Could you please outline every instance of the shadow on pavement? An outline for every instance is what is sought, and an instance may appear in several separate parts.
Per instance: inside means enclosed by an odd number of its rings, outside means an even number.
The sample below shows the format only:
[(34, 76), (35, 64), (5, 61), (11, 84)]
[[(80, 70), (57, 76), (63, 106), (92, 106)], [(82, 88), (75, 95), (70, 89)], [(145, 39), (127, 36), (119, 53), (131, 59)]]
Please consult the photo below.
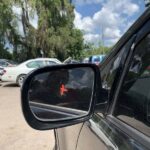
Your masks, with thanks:
[(17, 84), (11, 83), (6, 83), (0, 86), (4, 87), (18, 87)]

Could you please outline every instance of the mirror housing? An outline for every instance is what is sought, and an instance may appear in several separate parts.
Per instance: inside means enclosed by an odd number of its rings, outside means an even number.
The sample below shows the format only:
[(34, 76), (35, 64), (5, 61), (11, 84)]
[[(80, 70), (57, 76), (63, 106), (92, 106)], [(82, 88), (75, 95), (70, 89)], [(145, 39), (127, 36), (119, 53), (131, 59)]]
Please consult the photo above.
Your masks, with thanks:
[[(30, 73), (26, 78), (22, 87), (21, 92), (21, 101), (23, 114), (27, 122), (32, 128), (40, 130), (45, 130), (58, 128), (67, 126), (83, 122), (89, 119), (91, 119), (90, 118), (94, 111), (96, 102), (100, 99), (101, 99), (101, 93), (102, 89), (100, 73), (99, 67), (93, 64), (69, 64), (67, 65), (49, 66), (38, 69)], [(51, 105), (51, 99), (47, 106), (44, 101), (45, 98), (40, 101), (40, 105), (36, 100), (36, 103), (34, 103), (37, 98), (38, 97), (34, 98), (30, 95), (35, 94), (37, 97), (37, 95), (41, 95), (37, 91), (36, 95), (34, 90), (39, 88), (39, 86), (34, 86), (37, 80), (37, 77), (41, 76), (43, 73), (45, 76), (46, 73), (51, 74), (55, 74), (54, 76), (60, 75), (59, 79), (62, 79), (57, 83), (60, 83), (60, 81), (64, 81), (64, 78), (60, 72), (58, 74), (58, 70), (62, 72), (62, 70), (66, 72), (66, 71), (69, 72), (69, 76), (71, 76), (68, 82), (65, 86), (69, 85), (70, 86), (74, 80), (75, 81), (79, 82), (84, 79), (86, 78), (84, 76), (83, 79), (79, 78), (78, 81), (76, 78), (79, 74), (78, 70), (84, 71), (83, 74), (87, 77), (88, 77), (86, 81), (90, 81), (91, 80), (92, 82), (86, 86), (87, 89), (87, 87), (91, 89), (91, 97), (90, 97), (88, 105), (88, 109), (85, 109), (81, 107), (78, 106), (80, 106), (81, 99), (82, 95), (80, 96), (78, 101), (75, 102), (79, 105), (67, 106), (56, 104)], [(68, 116), (63, 118), (57, 118), (52, 119), (51, 116), (55, 117), (55, 115), (50, 115), (53, 113), (51, 112), (53, 108), (56, 110), (52, 112), (56, 112), (58, 116), (62, 114), (61, 110), (67, 112)], [(47, 86), (43, 83), (45, 80), (47, 84), (48, 83), (46, 80), (46, 76), (42, 77), (42, 82), (39, 78), (38, 80), (40, 84), (40, 87)], [(47, 113), (49, 118), (46, 119), (42, 117), (38, 114), (43, 114)], [(92, 79), (89, 78), (89, 70), (91, 70), (92, 74)], [(74, 88), (74, 90), (78, 91), (78, 89), (81, 91), (80, 85), (79, 88)], [(77, 114), (72, 117), (70, 112)], [(46, 97), (45, 92), (42, 92), (42, 95)], [(51, 76), (52, 81), (55, 81), (57, 80), (55, 79), (53, 80), (53, 77)], [(48, 85), (54, 85), (54, 82), (51, 82), (53, 83)], [(56, 94), (55, 92), (50, 94), (52, 95)], [(72, 75), (73, 77), (73, 72), (75, 74), (73, 79)], [(82, 113), (76, 113), (77, 112), (81, 112), (82, 110)], [(34, 110), (33, 107), (37, 107)], [(81, 93), (83, 92), (79, 92), (77, 94)], [(83, 87), (85, 88), (85, 84)], [(43, 90), (39, 89), (39, 91)], [(68, 109), (69, 107), (69, 111), (68, 113)], [(83, 83), (79, 84), (82, 85)], [(47, 78), (50, 79), (50, 77)]]

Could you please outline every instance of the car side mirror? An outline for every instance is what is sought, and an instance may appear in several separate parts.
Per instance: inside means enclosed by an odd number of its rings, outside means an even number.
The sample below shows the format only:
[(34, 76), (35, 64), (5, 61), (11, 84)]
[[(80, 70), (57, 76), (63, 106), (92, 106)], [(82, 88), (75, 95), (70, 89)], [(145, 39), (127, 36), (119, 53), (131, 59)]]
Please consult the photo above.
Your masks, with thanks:
[(100, 74), (99, 68), (95, 65), (91, 64), (71, 64), (67, 65), (50, 66), (38, 69), (29, 74), (26, 79), (23, 85), (21, 94), (22, 106), (23, 113), (26, 120), (31, 127), (41, 130), (52, 129), (66, 126), (71, 125), (82, 122), (89, 119), (93, 113), (95, 105), (97, 98), (99, 98), (101, 85)]

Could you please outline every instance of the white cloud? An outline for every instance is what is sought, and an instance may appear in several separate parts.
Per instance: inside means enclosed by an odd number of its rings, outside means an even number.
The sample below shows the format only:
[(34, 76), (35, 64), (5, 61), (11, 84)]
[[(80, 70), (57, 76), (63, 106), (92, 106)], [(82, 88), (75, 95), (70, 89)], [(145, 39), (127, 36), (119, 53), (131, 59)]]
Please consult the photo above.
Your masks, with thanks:
[(88, 43), (93, 43), (98, 44), (99, 43), (101, 38), (100, 35), (101, 34), (97, 34), (87, 33), (89, 34), (85, 34), (84, 37), (85, 41), (90, 42)]
[[(102, 4), (102, 6), (100, 10), (91, 16), (83, 17), (80, 13), (75, 10), (75, 19), (74, 23), (76, 28), (78, 28), (82, 30), (84, 30), (85, 34), (84, 38), (86, 42), (97, 42), (96, 38), (97, 39), (101, 39), (100, 38), (103, 32), (103, 34), (106, 41), (106, 43), (113, 44), (115, 44), (112, 42), (116, 42), (126, 30), (133, 21), (130, 20), (130, 22), (129, 22), (129, 18), (133, 15), (139, 11), (139, 6), (131, 1), (132, 0), (119, 0), (121, 1), (115, 0), (106, 0), (106, 2)], [(95, 2), (96, 3), (100, 2), (100, 0), (94, 1), (87, 0), (86, 2), (89, 3)], [(82, 2), (85, 0), (81, 0)], [(76, 0), (77, 3), (78, 0)], [(99, 38), (98, 36), (99, 34)]]
[(96, 4), (101, 3), (105, 0), (74, 0), (74, 3), (78, 5), (92, 4)]
[(74, 24), (76, 28), (83, 30), (86, 32), (92, 32), (94, 30), (94, 26), (93, 21), (91, 17), (84, 17), (83, 19), (82, 15), (75, 10), (74, 13), (75, 13), (75, 17)]
[(104, 33), (104, 37), (110, 39), (115, 39), (120, 37), (121, 36), (121, 32), (117, 27), (116, 29), (114, 28), (115, 29), (109, 28), (105, 28)]
[(133, 14), (139, 11), (139, 9), (138, 5), (134, 4), (127, 6), (125, 6), (124, 14), (125, 13), (131, 16)]
[(111, 46), (115, 44), (115, 42), (116, 44), (119, 39), (120, 38), (118, 38), (114, 38), (110, 39), (109, 40), (107, 39), (105, 40), (105, 44), (108, 46)]
[(117, 24), (121, 24), (122, 20), (123, 21), (119, 14), (115, 12), (113, 12), (110, 10), (104, 7), (100, 10), (101, 11), (96, 12), (93, 17), (93, 23), (96, 25), (102, 26), (101, 25), (105, 27), (110, 27), (114, 28), (115, 27), (119, 25)]
[(106, 2), (103, 7), (107, 8), (108, 9), (113, 12), (119, 13), (123, 13), (129, 15), (131, 15), (137, 12), (138, 10), (139, 12), (139, 6), (131, 1), (132, 0), (107, 0), (107, 4)]

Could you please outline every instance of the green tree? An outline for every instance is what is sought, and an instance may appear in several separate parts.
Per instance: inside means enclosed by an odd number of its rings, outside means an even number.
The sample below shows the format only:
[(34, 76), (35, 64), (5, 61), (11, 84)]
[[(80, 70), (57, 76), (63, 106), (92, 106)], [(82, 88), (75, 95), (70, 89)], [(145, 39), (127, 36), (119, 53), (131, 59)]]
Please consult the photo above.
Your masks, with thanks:
[[(19, 61), (24, 61), (24, 60), (41, 56), (41, 51), (43, 51), (45, 57), (56, 57), (63, 60), (69, 56), (77, 59), (77, 58), (81, 57), (83, 50), (84, 46), (83, 41), (83, 35), (81, 31), (74, 28), (73, 22), (74, 18), (74, 6), (67, 0), (2, 0), (0, 3), (0, 9), (1, 13), (0, 20), (0, 34), (3, 39), (0, 40), (5, 43), (10, 43), (13, 47), (13, 58)], [(38, 23), (37, 29), (30, 23), (36, 13), (38, 17)], [(22, 26), (23, 32), (21, 35), (18, 26), (18, 21)], [(20, 15), (15, 14), (14, 9), (20, 9)]]
[(84, 50), (83, 57), (89, 57), (93, 55), (96, 55), (105, 54), (109, 53), (112, 47), (108, 47), (100, 45), (99, 47), (95, 47), (94, 44), (90, 43), (88, 43), (84, 46), (86, 46)]
[(8, 59), (12, 59), (12, 55), (8, 50), (7, 48), (4, 48), (4, 45), (0, 44), (0, 59), (3, 58)]

